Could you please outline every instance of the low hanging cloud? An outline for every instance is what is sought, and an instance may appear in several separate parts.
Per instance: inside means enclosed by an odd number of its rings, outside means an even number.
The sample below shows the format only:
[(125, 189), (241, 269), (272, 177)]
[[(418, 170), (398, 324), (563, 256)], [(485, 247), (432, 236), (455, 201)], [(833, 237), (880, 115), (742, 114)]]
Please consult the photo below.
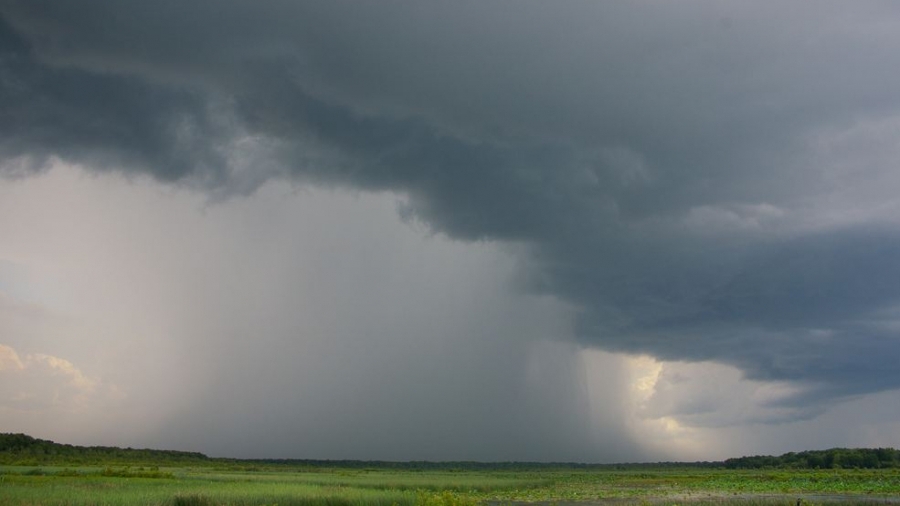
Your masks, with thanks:
[(776, 424), (810, 419), (822, 414), (825, 410), (820, 406), (808, 406), (798, 405), (790, 400), (804, 393), (804, 387), (790, 382), (764, 382), (748, 380), (734, 367), (720, 364), (699, 362), (692, 363), (671, 362), (657, 363), (648, 395), (640, 403), (639, 416), (647, 420), (673, 419), (681, 426), (693, 428), (711, 428), (741, 426), (749, 424)]
[(440, 6), (398, 1), (387, 4), (202, 1), (143, 3), (95, 0), (77, 3), (0, 0), (0, 170), (10, 176), (29, 176), (57, 157), (96, 170), (146, 176), (223, 195), (252, 192), (270, 178), (403, 195), (402, 214), (454, 239), (511, 241), (528, 249), (519, 278), (526, 289), (552, 295), (578, 308), (577, 338), (582, 345), (679, 361), (713, 361), (737, 367), (749, 380), (793, 383), (798, 389), (774, 401), (806, 416), (836, 399), (900, 388), (898, 322), (900, 260), (895, 133), (900, 122), (900, 28), (894, 5), (872, 2), (811, 7), (798, 2), (763, 5), (699, 2), (680, 4), (563, 2), (469, 3)]

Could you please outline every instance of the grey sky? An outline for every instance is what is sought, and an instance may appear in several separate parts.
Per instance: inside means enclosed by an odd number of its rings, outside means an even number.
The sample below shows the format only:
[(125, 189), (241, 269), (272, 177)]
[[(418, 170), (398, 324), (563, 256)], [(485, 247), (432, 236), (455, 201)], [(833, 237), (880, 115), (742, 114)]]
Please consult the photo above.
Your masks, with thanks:
[[(184, 212), (163, 199), (140, 206), (125, 198), (120, 207), (160, 221), (134, 220), (135, 232), (96, 239), (101, 251), (133, 274), (148, 265), (180, 265), (182, 251), (205, 259), (209, 275), (163, 268), (147, 277), (151, 292), (122, 305), (116, 326), (175, 325), (177, 357), (211, 356), (197, 366), (213, 386), (174, 397), (193, 409), (153, 436), (161, 444), (203, 440), (203, 448), (249, 453), (203, 431), (202, 418), (222, 418), (223, 434), (239, 433), (249, 421), (233, 411), (225, 395), (241, 393), (248, 411), (330, 427), (316, 445), (288, 447), (326, 457), (612, 459), (688, 453), (674, 447), (640, 445), (652, 432), (627, 417), (678, 422), (687, 430), (814, 422), (836, 405), (894, 393), (900, 386), (898, 323), (900, 260), (897, 136), (900, 131), (900, 13), (894, 3), (586, 2), (390, 2), (88, 1), (75, 3), (0, 0), (0, 153), (5, 185), (46, 196), (66, 194), (64, 187), (42, 190), (28, 181), (65, 178), (78, 169), (113, 182), (89, 180), (106, 199), (163, 185)], [(9, 252), (0, 252), (0, 287), (16, 305), (29, 289)], [(746, 397), (746, 410), (729, 404), (729, 396), (703, 390), (703, 376), (718, 377)], [(159, 256), (126, 246), (151, 229)], [(298, 203), (265, 204), (279, 189), (295, 188)], [(111, 204), (99, 212), (114, 229), (127, 223)], [(251, 444), (265, 453), (283, 449), (262, 436)], [(607, 387), (589, 364), (593, 359), (608, 365)], [(598, 414), (596, 399), (604, 399), (620, 417)], [(638, 370), (656, 388), (636, 393)], [(318, 385), (311, 394), (294, 394), (295, 382)], [(332, 408), (324, 399), (343, 395), (351, 400)], [(315, 330), (297, 338), (299, 327), (311, 319)], [(372, 216), (368, 199), (390, 209)], [(166, 302), (149, 312), (144, 296)], [(292, 429), (272, 423), (281, 440)], [(312, 271), (308, 284), (287, 282)], [(441, 366), (418, 367), (438, 355)], [(324, 352), (297, 358), (306, 347)], [(7, 346), (30, 347), (10, 336)]]

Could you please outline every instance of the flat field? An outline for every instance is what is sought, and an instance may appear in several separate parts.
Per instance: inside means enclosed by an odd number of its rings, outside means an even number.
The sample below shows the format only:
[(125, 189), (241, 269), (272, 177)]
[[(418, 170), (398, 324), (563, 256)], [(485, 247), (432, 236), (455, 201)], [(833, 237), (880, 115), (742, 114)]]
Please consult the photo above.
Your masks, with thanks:
[(796, 505), (798, 500), (804, 505), (831, 503), (852, 504), (900, 504), (900, 469), (858, 470), (734, 470), (688, 467), (611, 466), (598, 468), (550, 467), (535, 469), (432, 469), (338, 468), (277, 464), (243, 464), (182, 467), (130, 466), (106, 467), (0, 466), (0, 504), (37, 506), (136, 505), (422, 506), (517, 506), (524, 502), (550, 506), (570, 506), (574, 503), (591, 504), (689, 504)]

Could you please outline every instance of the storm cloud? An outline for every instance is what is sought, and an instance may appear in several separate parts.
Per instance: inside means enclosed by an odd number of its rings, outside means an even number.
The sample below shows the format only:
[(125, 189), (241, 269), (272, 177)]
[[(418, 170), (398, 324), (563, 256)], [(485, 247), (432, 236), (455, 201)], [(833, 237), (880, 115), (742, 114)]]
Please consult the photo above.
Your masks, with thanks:
[(1, 0), (0, 5), (0, 171), (10, 177), (29, 177), (60, 159), (90, 170), (144, 177), (226, 198), (252, 194), (270, 180), (401, 195), (400, 215), (454, 240), (498, 242), (518, 247), (515, 279), (530, 294), (551, 296), (574, 308), (576, 345), (685, 362), (715, 362), (737, 368), (747, 380), (790, 383), (790, 393), (765, 402), (787, 410), (776, 421), (816, 417), (833, 401), (900, 388), (900, 283), (900, 171), (896, 169), (900, 123), (900, 11), (888, 2), (755, 5), (736, 2), (456, 2), (451, 5), (415, 2), (164, 1), (158, 2)]

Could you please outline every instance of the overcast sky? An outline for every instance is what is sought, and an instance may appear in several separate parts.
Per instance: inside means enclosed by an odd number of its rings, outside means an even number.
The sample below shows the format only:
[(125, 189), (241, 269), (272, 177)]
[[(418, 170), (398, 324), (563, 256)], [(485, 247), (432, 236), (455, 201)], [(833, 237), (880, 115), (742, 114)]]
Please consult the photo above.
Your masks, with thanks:
[(231, 457), (589, 461), (690, 460), (845, 446), (900, 446), (900, 6), (893, 2), (739, 2), (423, 1), (0, 0), (0, 429), (71, 443), (184, 449)]

